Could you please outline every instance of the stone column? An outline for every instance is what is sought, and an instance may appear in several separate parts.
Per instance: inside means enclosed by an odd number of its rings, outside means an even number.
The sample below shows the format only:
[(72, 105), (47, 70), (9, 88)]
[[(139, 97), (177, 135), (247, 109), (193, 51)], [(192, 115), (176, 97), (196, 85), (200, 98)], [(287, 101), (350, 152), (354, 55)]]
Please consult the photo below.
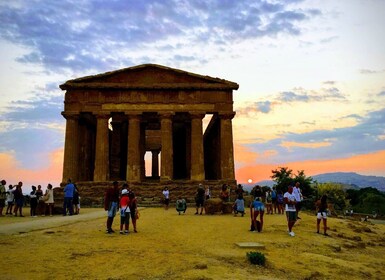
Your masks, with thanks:
[(97, 122), (96, 133), (95, 156), (95, 163), (94, 176), (93, 180), (97, 182), (103, 182), (109, 180), (109, 136), (108, 121), (110, 117), (110, 113), (96, 113)]
[(172, 117), (173, 113), (162, 113), (161, 116), (161, 181), (173, 180), (173, 132)]
[(152, 171), (151, 176), (154, 178), (158, 178), (159, 176), (159, 150), (153, 150), (151, 151), (152, 155)]
[(203, 137), (202, 120), (205, 115), (202, 113), (190, 113), (191, 117), (191, 180), (201, 181), (205, 179), (204, 158)]
[(221, 173), (221, 179), (228, 180), (235, 180), (234, 167), (233, 141), (232, 124), (232, 119), (235, 115), (235, 111), (234, 113), (224, 114), (219, 114), (220, 122), (220, 144), (221, 152), (220, 150), (221, 157), (220, 155)]
[(62, 112), (62, 114), (66, 120), (65, 144), (64, 151), (63, 171), (63, 175), (62, 182), (67, 182), (68, 178), (75, 182), (78, 180), (78, 172), (79, 168), (78, 164), (79, 156), (79, 141), (78, 143), (79, 135), (79, 114), (77, 113), (71, 114), (73, 113)]
[(127, 113), (129, 121), (128, 126), (128, 132), (127, 167), (127, 181), (132, 182), (139, 182), (141, 178), (141, 163), (140, 156), (141, 158), (140, 139), (140, 114), (133, 114)]

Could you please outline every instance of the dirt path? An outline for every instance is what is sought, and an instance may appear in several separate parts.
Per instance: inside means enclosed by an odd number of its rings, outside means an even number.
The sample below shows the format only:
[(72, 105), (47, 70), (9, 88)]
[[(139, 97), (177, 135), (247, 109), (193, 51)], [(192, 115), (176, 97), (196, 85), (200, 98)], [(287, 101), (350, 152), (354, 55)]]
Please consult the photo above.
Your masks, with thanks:
[[(88, 221), (107, 216), (105, 210), (101, 209), (94, 211), (71, 216), (55, 216), (51, 217), (49, 216), (32, 218), (26, 217), (26, 221), (19, 222), (15, 223), (6, 224), (2, 224), (0, 228), (0, 235), (11, 235), (39, 230), (46, 229), (54, 228), (59, 226), (73, 224), (82, 221)], [(23, 218), (11, 217), (11, 219), (25, 219)]]

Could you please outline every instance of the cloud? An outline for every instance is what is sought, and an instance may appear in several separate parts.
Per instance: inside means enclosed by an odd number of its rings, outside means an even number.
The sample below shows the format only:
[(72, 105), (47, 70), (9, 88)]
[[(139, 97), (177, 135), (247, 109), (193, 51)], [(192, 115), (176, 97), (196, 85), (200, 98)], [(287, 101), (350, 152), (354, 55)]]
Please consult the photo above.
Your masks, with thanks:
[(385, 90), (383, 91), (382, 91), (379, 93), (378, 94), (379, 97), (384, 97), (385, 95)]
[[(158, 46), (167, 45), (176, 52), (195, 46), (194, 42), (206, 42), (203, 48), (210, 44), (222, 49), (225, 44), (264, 37), (273, 37), (279, 34), (298, 35), (302, 31), (300, 23), (312, 20), (316, 16), (322, 14), (319, 10), (299, 8), (290, 4), (297, 1), (206, 1), (199, 0), (189, 1), (166, 0), (162, 1), (104, 1), (100, 0), (88, 1), (25, 1), (0, 3), (0, 38), (30, 48), (30, 52), (17, 58), (19, 62), (44, 65), (47, 70), (56, 72), (67, 70), (78, 72), (91, 71), (95, 72), (134, 64), (138, 59), (142, 61), (146, 59), (145, 53), (156, 51)], [(175, 57), (164, 56), (164, 60), (174, 59), (191, 61), (182, 53)], [(202, 49), (194, 55), (195, 60), (201, 56)]]
[(379, 70), (364, 69), (360, 69), (359, 72), (362, 74), (375, 74), (384, 73), (385, 71), (385, 69)]
[[(304, 133), (283, 133), (280, 137), (264, 142), (260, 142), (247, 145), (247, 147), (256, 152), (258, 151), (273, 150), (277, 151), (277, 155), (261, 159), (262, 162), (274, 163), (283, 162), (288, 162), (296, 160), (300, 161), (317, 159), (322, 160), (329, 160), (337, 158), (369, 153), (373, 153), (381, 150), (385, 150), (385, 142), (383, 138), (385, 127), (385, 108), (378, 111), (371, 112), (360, 121), (357, 125), (348, 127), (338, 128), (330, 130), (316, 130)], [(320, 143), (327, 143), (327, 145), (317, 145)], [(288, 146), (287, 143), (295, 143)]]

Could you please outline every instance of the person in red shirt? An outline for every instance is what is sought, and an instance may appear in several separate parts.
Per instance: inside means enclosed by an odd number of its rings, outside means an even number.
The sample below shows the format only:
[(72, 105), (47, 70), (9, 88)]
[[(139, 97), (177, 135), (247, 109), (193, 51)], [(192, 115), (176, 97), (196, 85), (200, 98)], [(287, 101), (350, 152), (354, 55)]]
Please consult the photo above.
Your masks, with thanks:
[[(129, 232), (129, 228), (130, 210), (129, 205), (130, 201), (128, 195), (128, 191), (127, 189), (123, 189), (121, 194), (122, 194), (120, 201), (120, 218), (121, 216), (120, 223), (120, 234), (124, 234), (128, 234)], [(125, 227), (125, 229), (124, 233), (123, 232), (123, 224)]]

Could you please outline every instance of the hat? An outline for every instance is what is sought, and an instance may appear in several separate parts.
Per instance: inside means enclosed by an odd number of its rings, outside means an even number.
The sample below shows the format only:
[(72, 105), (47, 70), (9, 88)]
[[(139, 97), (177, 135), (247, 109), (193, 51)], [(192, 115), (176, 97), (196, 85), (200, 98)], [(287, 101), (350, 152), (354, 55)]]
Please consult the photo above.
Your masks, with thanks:
[(123, 195), (128, 194), (128, 190), (127, 189), (123, 189), (121, 193)]

